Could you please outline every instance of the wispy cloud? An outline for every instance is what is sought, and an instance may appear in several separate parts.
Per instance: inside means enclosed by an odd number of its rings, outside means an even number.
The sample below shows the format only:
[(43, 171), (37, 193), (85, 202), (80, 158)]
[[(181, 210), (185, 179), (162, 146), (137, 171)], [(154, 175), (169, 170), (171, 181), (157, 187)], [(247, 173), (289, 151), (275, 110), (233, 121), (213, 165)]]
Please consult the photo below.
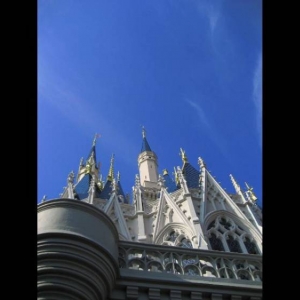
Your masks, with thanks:
[(258, 133), (259, 139), (259, 144), (262, 149), (262, 53), (260, 53), (257, 60), (253, 79), (253, 96), (252, 98), (255, 106), (256, 112), (256, 117), (255, 115), (256, 121), (256, 125)]
[[(72, 88), (75, 84), (70, 84), (56, 72), (51, 73), (51, 69), (48, 68), (45, 76), (41, 77), (38, 82), (39, 96), (39, 101), (41, 106), (41, 101), (46, 101), (54, 107), (62, 116), (70, 121), (76, 129), (73, 131), (80, 131), (90, 138), (95, 132), (99, 132), (103, 138), (110, 136), (114, 136), (114, 139), (108, 139), (103, 145), (104, 148), (111, 149), (118, 149), (120, 144), (124, 146), (122, 154), (125, 150), (124, 162), (131, 165), (131, 161), (127, 158), (136, 154), (136, 149), (132, 146), (133, 144), (128, 137), (126, 137), (114, 128), (104, 111), (99, 111), (93, 104), (100, 100), (85, 99), (76, 91)], [(108, 101), (104, 95), (98, 95), (98, 99), (103, 99), (103, 104)]]
[(225, 157), (228, 157), (227, 151), (225, 145), (225, 140), (218, 134), (216, 129), (212, 122), (209, 121), (208, 118), (200, 104), (195, 102), (188, 99), (184, 100), (193, 108), (194, 108), (198, 116), (202, 126), (201, 125), (202, 129), (204, 125), (204, 127), (205, 131), (210, 139), (215, 143)]
[(200, 105), (192, 101), (187, 99), (186, 101), (191, 107), (195, 108), (200, 119), (200, 120), (205, 127), (210, 130), (212, 130), (207, 118), (203, 110)]
[(209, 0), (207, 1), (199, 1), (195, 2), (197, 3), (198, 10), (203, 16), (207, 17), (209, 22), (211, 35), (213, 35), (215, 30), (218, 23), (219, 17), (220, 17), (223, 0), (211, 2), (213, 1)]
[(212, 6), (212, 3), (208, 8), (208, 15), (210, 26), (212, 36), (213, 35), (219, 19), (220, 14), (220, 10), (219, 6), (216, 10), (216, 8)]

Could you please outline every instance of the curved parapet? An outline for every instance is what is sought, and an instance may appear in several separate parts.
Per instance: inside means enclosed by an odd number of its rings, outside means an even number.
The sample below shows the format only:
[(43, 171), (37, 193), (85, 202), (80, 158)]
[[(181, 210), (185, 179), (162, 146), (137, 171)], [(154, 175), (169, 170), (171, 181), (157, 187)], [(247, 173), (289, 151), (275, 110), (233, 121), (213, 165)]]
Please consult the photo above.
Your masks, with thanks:
[(55, 199), (39, 204), (38, 207), (38, 299), (88, 299), (93, 300), (106, 299), (113, 288), (117, 277), (119, 273), (118, 260), (118, 232), (110, 218), (103, 212), (94, 206), (84, 202), (70, 199)]

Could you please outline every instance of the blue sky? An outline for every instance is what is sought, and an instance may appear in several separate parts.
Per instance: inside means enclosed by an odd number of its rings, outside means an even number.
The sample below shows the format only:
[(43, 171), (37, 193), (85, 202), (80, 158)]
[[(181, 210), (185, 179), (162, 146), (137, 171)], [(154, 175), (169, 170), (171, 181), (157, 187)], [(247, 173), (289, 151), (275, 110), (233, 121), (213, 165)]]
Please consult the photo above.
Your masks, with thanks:
[(253, 189), (262, 205), (262, 1), (227, 0), (163, 0), (110, 0), (104, 1), (38, 0), (38, 203), (45, 194), (48, 199), (57, 198), (66, 185), (68, 173), (73, 170), (77, 174), (80, 159), (89, 155), (95, 133), (100, 133), (102, 137), (97, 140), (97, 160), (101, 162), (101, 172), (106, 179), (112, 152), (115, 156), (115, 172), (120, 171), (122, 187), (125, 193), (130, 193), (138, 170), (137, 159), (142, 143), (141, 127), (145, 126), (148, 141), (153, 151), (157, 153), (160, 173), (166, 168), (172, 173), (174, 166), (183, 166), (179, 153), (181, 147), (185, 149), (189, 162), (198, 169), (197, 158), (202, 157), (211, 172), (228, 192), (234, 192), (229, 175), (231, 173), (244, 190), (246, 181)]

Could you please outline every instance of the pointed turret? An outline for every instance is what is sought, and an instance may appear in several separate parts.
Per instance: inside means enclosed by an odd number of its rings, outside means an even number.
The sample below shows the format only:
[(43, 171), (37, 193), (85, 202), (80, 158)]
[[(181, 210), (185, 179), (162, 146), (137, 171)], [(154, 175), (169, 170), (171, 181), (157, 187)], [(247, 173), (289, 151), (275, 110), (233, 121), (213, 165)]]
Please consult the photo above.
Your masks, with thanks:
[(86, 160), (86, 164), (84, 164), (84, 160), (85, 159), (81, 158), (79, 166), (78, 174), (77, 178), (77, 182), (81, 181), (85, 174), (95, 175), (96, 177), (96, 181), (98, 181), (99, 165), (97, 164), (96, 155), (96, 139), (100, 137), (100, 135), (99, 134), (95, 134), (90, 152), (89, 153)]
[(104, 187), (101, 193), (101, 198), (104, 199), (109, 199), (112, 192), (112, 184), (114, 177), (114, 154), (112, 154), (110, 162), (110, 166), (106, 181), (104, 185)]
[(152, 151), (146, 138), (146, 132), (144, 126), (142, 129), (142, 136), (143, 138), (142, 143), (142, 147), (141, 152), (138, 157), (138, 164), (140, 176), (140, 181), (142, 186), (147, 187), (155, 187), (157, 186), (158, 176), (158, 167), (157, 158), (156, 154)]
[(110, 161), (110, 166), (106, 181), (104, 185), (103, 189), (99, 198), (109, 200), (110, 197), (113, 191), (117, 195), (119, 202), (126, 203), (128, 203), (128, 200), (125, 195), (122, 188), (120, 181), (120, 174), (118, 171), (117, 175), (117, 179), (115, 179), (114, 172), (114, 161), (115, 157), (113, 153)]
[(95, 151), (96, 143), (96, 139), (100, 136), (97, 134), (96, 133), (93, 141), (92, 147), (88, 156), (87, 161), (88, 163), (88, 161), (92, 162), (93, 159), (95, 163), (96, 161), (96, 149)]
[(107, 180), (112, 181), (114, 178), (114, 154), (112, 154), (110, 162), (110, 166), (107, 178)]
[(92, 147), (86, 161), (86, 164), (87, 172), (93, 173), (98, 172), (98, 167), (96, 157), (96, 148), (95, 150), (96, 145), (96, 141), (100, 136), (99, 134), (95, 134), (93, 142)]
[(143, 136), (142, 145), (141, 151), (140, 153), (144, 152), (145, 151), (152, 151), (146, 138), (146, 132), (144, 127), (142, 127), (142, 138)]
[(94, 189), (95, 189), (93, 193), (93, 197), (99, 197), (101, 190), (101, 183), (98, 178), (99, 169), (99, 165), (97, 164), (96, 155), (96, 139), (100, 137), (100, 134), (95, 134), (92, 145), (91, 149), (85, 163), (83, 158), (80, 159), (79, 169), (77, 179), (77, 183), (74, 188), (74, 197), (79, 200), (84, 199), (88, 197), (90, 188), (91, 188), (91, 184), (92, 178), (94, 178), (92, 184)]
[(129, 200), (126, 196), (121, 185), (120, 178), (120, 173), (118, 170), (117, 176), (117, 180), (118, 192), (118, 196), (119, 202), (123, 202), (129, 204)]

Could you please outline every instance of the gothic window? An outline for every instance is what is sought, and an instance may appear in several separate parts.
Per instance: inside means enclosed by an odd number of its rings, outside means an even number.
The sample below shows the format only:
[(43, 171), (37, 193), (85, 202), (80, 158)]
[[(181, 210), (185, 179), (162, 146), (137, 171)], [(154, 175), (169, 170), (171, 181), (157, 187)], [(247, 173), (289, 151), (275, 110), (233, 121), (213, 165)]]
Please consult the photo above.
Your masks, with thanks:
[(208, 230), (215, 226), (215, 221), (214, 221), (210, 223), (207, 229)]
[(219, 238), (218, 239), (214, 233), (211, 233), (211, 237), (209, 239), (210, 245), (211, 243), (212, 250), (223, 251), (225, 251), (224, 247), (221, 240)]
[(233, 220), (226, 216), (219, 216), (207, 226), (207, 236), (212, 250), (223, 251), (227, 251), (241, 253), (260, 254), (259, 250), (255, 241), (251, 241), (251, 236), (249, 236), (249, 232), (244, 229), (240, 226), (236, 224)]
[(249, 254), (259, 254), (257, 247), (255, 243), (250, 241), (250, 239), (246, 237), (244, 242), (245, 246), (246, 247)]
[(229, 234), (227, 241), (228, 246), (231, 252), (235, 252), (242, 253), (242, 250), (239, 244), (238, 240), (236, 240), (230, 235)]
[(231, 224), (230, 222), (226, 221), (226, 219), (225, 218), (221, 218), (220, 222), (219, 223), (224, 226), (227, 230), (230, 230)]

